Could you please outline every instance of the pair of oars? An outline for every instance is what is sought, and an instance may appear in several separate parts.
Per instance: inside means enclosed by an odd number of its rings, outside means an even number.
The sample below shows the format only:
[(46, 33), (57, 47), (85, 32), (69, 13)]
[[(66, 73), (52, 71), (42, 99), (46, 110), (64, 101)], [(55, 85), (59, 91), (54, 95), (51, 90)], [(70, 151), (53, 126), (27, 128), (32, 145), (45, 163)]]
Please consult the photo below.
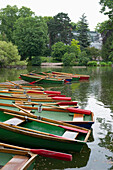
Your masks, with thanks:
[(5, 147), (9, 149), (10, 148), (11, 149), (15, 149), (17, 152), (17, 154), (19, 150), (20, 150), (33, 153), (33, 154), (37, 154), (42, 156), (56, 159), (67, 161), (72, 161), (72, 155), (70, 154), (63, 153), (49, 150), (43, 149), (32, 149), (21, 147), (8, 144), (2, 143), (0, 143), (0, 146)]
[[(54, 105), (56, 104), (52, 103), (48, 104), (46, 103), (41, 105), (44, 106), (49, 106), (53, 108), (62, 109), (69, 111), (69, 112), (82, 114), (91, 115), (91, 111), (90, 110), (80, 109), (76, 106), (77, 107), (68, 107), (68, 105), (77, 105), (77, 102), (71, 101), (73, 102), (59, 102), (55, 105), (64, 105), (66, 107), (64, 107), (50, 106), (53, 104)], [(40, 105), (40, 103), (32, 102), (28, 102), (23, 104), (29, 104), (34, 105), (32, 104), (36, 105)]]
[[(19, 112), (19, 114), (20, 114), (34, 118), (37, 118), (32, 120), (35, 121), (44, 123), (49, 124), (63, 128), (67, 130), (75, 131), (83, 133), (87, 133), (89, 131), (87, 129), (83, 128), (82, 128), (78, 126), (73, 125), (59, 121), (54, 120), (46, 118), (40, 117), (39, 118), (40, 120), (37, 119), (38, 117), (35, 115), (29, 112), (25, 109), (24, 109), (21, 107), (15, 104), (13, 104), (13, 105), (24, 112), (26, 113)], [(30, 119), (29, 117), (28, 119)]]

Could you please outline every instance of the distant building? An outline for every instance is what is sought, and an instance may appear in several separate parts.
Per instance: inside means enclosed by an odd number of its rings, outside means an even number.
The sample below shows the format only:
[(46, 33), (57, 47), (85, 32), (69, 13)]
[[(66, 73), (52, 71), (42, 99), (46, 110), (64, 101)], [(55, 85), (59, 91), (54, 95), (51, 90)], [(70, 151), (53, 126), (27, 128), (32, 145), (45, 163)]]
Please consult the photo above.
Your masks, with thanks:
[[(91, 42), (90, 47), (94, 47), (98, 49), (101, 49), (102, 45), (102, 39), (101, 34), (98, 34), (100, 33), (93, 31), (89, 31), (91, 32), (88, 32), (90, 39)], [(77, 36), (79, 33), (75, 31), (72, 31), (74, 38), (77, 39)]]

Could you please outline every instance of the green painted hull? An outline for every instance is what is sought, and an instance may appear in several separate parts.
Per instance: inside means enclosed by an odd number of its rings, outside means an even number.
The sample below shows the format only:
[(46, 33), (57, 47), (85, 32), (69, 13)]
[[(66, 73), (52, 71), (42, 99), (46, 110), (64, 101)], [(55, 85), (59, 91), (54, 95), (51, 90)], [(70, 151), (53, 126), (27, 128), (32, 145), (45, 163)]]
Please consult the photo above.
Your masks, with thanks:
[[(20, 127), (27, 128), (28, 128), (28, 130), (27, 131), (18, 129), (18, 128), (11, 126), (13, 125), (8, 126), (4, 125), (1, 123), (0, 124), (0, 141), (5, 142), (7, 142), (11, 144), (15, 144), (21, 146), (32, 148), (41, 148), (54, 150), (63, 151), (70, 151), (74, 152), (77, 151), (79, 152), (82, 148), (85, 143), (86, 143), (86, 139), (88, 134), (80, 133), (78, 135), (75, 140), (66, 139), (62, 139), (62, 136), (66, 130), (65, 129), (60, 127), (33, 121), (27, 121), (18, 126)], [(0, 111), (0, 122), (3, 122), (11, 118), (13, 117), (10, 115), (4, 114), (3, 111)], [(37, 133), (30, 132), (29, 129), (40, 131)], [(40, 132), (45, 133), (48, 133), (48, 135), (38, 133)], [(54, 135), (58, 136), (57, 137), (53, 136)], [(52, 136), (50, 135), (51, 133), (53, 135)]]
[[(70, 81), (79, 81), (80, 79), (79, 75), (77, 78), (77, 76), (73, 76), (69, 78), (72, 80)], [(38, 73), (38, 74), (46, 76), (46, 72), (44, 75), (44, 72), (42, 72)], [(48, 71), (47, 73), (49, 73)], [(52, 73), (52, 72), (51, 71), (51, 73)], [(54, 76), (55, 76), (55, 75), (54, 74)]]
[(41, 84), (45, 83), (58, 84), (63, 84), (64, 82), (64, 80), (51, 79), (47, 78), (49, 79), (45, 78), (47, 79), (41, 79), (41, 77), (38, 77), (31, 75), (26, 76), (28, 75), (21, 75), (23, 74), (20, 75), (21, 79), (22, 79), (28, 82), (32, 82), (37, 81), (34, 83), (40, 83)]
[[(90, 115), (83, 115), (83, 120), (79, 121), (75, 119), (76, 120), (72, 120), (74, 119), (74, 114), (69, 112), (64, 111), (66, 110), (61, 110), (60, 108), (60, 112), (58, 109), (53, 109), (49, 107), (50, 108), (43, 106), (42, 105), (42, 110), (40, 113), (38, 110), (39, 106), (37, 105), (31, 106), (33, 105), (24, 105), (23, 108), (26, 109), (32, 110), (32, 113), (35, 115), (42, 117), (48, 118), (54, 120), (60, 121), (68, 123), (79, 126), (89, 129), (90, 129), (92, 125), (94, 122), (94, 117), (93, 113)], [(0, 107), (9, 109), (18, 111), (19, 109), (15, 107), (13, 107), (12, 103), (16, 103), (12, 100), (0, 100)], [(9, 106), (6, 105), (9, 104)], [(41, 102), (40, 103), (41, 105)], [(5, 104), (6, 103), (8, 104)]]

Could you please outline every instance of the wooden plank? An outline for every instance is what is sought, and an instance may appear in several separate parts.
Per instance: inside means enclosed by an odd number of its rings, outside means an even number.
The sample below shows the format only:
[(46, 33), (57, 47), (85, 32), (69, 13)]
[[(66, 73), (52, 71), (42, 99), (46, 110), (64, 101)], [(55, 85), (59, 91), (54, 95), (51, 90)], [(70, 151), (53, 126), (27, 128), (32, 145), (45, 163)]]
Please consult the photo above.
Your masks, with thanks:
[(83, 116), (83, 114), (75, 113), (73, 117), (73, 121), (83, 121), (84, 114)]
[(65, 132), (62, 136), (62, 137), (71, 139), (75, 139), (79, 133), (78, 132), (66, 131)]
[(16, 155), (1, 169), (4, 170), (20, 170), (29, 159), (27, 156), (24, 156)]
[(18, 125), (24, 122), (25, 120), (17, 118), (13, 117), (15, 118), (12, 118), (6, 121), (3, 122), (7, 124)]

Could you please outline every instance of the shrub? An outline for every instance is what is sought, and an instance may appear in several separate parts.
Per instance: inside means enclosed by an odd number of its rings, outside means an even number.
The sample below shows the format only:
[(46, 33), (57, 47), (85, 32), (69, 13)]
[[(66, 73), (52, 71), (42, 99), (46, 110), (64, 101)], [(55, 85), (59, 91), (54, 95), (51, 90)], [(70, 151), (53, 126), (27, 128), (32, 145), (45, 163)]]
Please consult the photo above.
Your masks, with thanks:
[(95, 61), (90, 61), (86, 64), (89, 66), (97, 66), (97, 62)]
[(112, 64), (111, 60), (109, 63), (108, 61), (108, 66), (111, 66)]
[(67, 54), (69, 53), (65, 53), (62, 59), (63, 65), (66, 66), (73, 66), (75, 63), (75, 58), (76, 60), (75, 55), (74, 53)]
[(0, 65), (3, 66), (9, 65), (13, 62), (17, 62), (20, 61), (20, 56), (18, 52), (17, 46), (15, 46), (10, 42), (0, 41)]
[(39, 56), (32, 56), (30, 61), (28, 63), (29, 67), (30, 65), (35, 66), (40, 66), (41, 64), (41, 57)]
[(78, 62), (79, 64), (77, 65), (83, 65), (81, 66), (85, 65), (86, 66), (89, 60), (89, 56), (88, 58), (86, 51), (81, 51), (83, 52), (79, 53), (78, 58)]
[(100, 62), (100, 66), (107, 66), (107, 63), (105, 62)]

